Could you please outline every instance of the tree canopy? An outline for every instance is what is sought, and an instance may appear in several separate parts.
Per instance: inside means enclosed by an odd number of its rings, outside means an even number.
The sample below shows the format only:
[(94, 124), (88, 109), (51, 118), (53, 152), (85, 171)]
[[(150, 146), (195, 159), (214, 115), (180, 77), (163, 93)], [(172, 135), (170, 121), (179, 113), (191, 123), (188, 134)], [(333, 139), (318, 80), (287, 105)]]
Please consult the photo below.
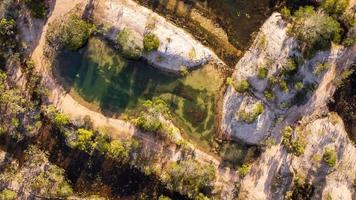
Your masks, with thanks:
[(296, 37), (302, 44), (306, 46), (306, 50), (305, 53), (310, 56), (314, 53), (319, 50), (323, 50), (330, 47), (331, 42), (339, 42), (341, 37), (340, 35), (341, 31), (341, 27), (339, 23), (334, 19), (321, 10), (315, 11), (313, 7), (309, 6), (299, 8), (295, 13), (293, 23), (290, 33)]

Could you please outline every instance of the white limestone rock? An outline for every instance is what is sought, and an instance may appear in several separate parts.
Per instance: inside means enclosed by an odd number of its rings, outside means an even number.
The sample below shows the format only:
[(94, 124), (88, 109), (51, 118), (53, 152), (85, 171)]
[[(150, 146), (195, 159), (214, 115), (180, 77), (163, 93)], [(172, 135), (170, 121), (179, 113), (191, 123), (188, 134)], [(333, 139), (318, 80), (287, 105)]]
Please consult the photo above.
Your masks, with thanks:
[(182, 29), (174, 25), (167, 20), (152, 11), (129, 0), (111, 0), (109, 1), (99, 1), (95, 8), (94, 15), (94, 19), (108, 25), (113, 30), (110, 35), (111, 40), (115, 40), (117, 33), (125, 28), (130, 29), (134, 34), (138, 45), (142, 47), (142, 43), (144, 36), (148, 32), (157, 36), (160, 41), (160, 45), (157, 51), (155, 51), (142, 55), (146, 60), (154, 66), (165, 71), (178, 73), (183, 67), (192, 68), (202, 65), (213, 60), (217, 62), (222, 63), (212, 51), (193, 38), (194, 37)]

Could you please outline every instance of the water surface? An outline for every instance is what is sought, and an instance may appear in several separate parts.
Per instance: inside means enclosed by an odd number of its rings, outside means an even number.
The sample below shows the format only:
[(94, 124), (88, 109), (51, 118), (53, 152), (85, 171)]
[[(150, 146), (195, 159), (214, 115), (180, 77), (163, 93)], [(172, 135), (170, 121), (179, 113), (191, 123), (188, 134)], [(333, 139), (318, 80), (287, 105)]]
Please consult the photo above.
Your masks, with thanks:
[(218, 69), (211, 65), (207, 65), (199, 69), (195, 70), (185, 77), (181, 77), (165, 74), (154, 68), (142, 61), (135, 61), (126, 59), (104, 42), (98, 38), (93, 38), (89, 40), (88, 45), (78, 52), (64, 52), (58, 57), (57, 70), (64, 79), (64, 84), (69, 91), (83, 103), (92, 109), (116, 116), (122, 116), (126, 114), (133, 114), (138, 106), (145, 100), (160, 98), (166, 101), (173, 115), (173, 120), (176, 125), (181, 128), (190, 139), (204, 146), (208, 146), (212, 145), (215, 131), (215, 125), (214, 123), (216, 115), (215, 109), (221, 87), (224, 81), (224, 74)]

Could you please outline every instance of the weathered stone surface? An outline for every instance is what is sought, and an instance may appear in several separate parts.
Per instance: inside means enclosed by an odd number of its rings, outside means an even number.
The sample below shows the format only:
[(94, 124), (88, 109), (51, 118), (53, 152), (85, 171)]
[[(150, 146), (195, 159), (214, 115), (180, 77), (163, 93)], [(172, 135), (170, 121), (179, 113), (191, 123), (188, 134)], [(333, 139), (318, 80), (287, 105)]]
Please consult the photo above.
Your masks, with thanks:
[(132, 1), (122, 0), (114, 0), (112, 1), (101, 1), (96, 5), (93, 13), (95, 20), (103, 23), (112, 29), (109, 36), (113, 40), (115, 40), (117, 33), (125, 28), (127, 28), (131, 30), (135, 36), (137, 44), (142, 47), (142, 42), (145, 34), (150, 33), (156, 35), (160, 41), (160, 45), (157, 51), (150, 52), (143, 55), (146, 60), (154, 66), (166, 71), (173, 72), (178, 72), (182, 67), (193, 68), (204, 64), (212, 60), (221, 62), (212, 51), (193, 38), (194, 37), (180, 28), (175, 26), (164, 18), (150, 10)]

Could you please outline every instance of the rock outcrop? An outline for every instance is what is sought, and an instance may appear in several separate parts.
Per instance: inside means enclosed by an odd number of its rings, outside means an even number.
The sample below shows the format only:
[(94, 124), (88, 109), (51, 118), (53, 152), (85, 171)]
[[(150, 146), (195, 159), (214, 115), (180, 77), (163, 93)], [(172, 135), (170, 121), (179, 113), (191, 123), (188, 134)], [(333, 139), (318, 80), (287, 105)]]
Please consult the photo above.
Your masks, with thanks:
[(143, 57), (154, 66), (165, 71), (177, 73), (181, 70), (193, 68), (204, 64), (210, 61), (222, 62), (211, 50), (201, 44), (181, 28), (175, 26), (165, 19), (152, 11), (129, 0), (112, 0), (108, 1), (99, 0), (94, 3), (93, 19), (98, 23), (102, 23), (109, 28), (108, 37), (115, 42), (117, 34), (125, 29), (130, 30), (133, 40), (137, 46), (142, 48), (142, 42), (146, 33), (154, 34), (159, 38), (160, 44), (157, 51), (148, 52), (143, 54)]
[[(310, 60), (304, 60), (297, 49), (298, 45), (297, 41), (287, 35), (287, 24), (278, 13), (274, 13), (264, 24), (253, 45), (238, 63), (223, 102), (222, 129), (230, 139), (250, 144), (264, 144), (266, 149), (258, 160), (254, 162), (250, 171), (241, 181), (239, 197), (243, 199), (284, 199), (303, 191), (313, 199), (353, 199), (355, 195), (354, 183), (356, 172), (355, 164), (356, 160), (355, 147), (347, 136), (342, 120), (334, 113), (330, 113), (327, 106), (341, 78), (340, 74), (351, 67), (356, 61), (356, 46), (347, 48), (333, 44), (330, 50), (319, 52)], [(301, 138), (301, 142), (297, 148), (301, 148), (301, 154), (288, 151), (287, 144), (282, 143), (283, 128), (287, 126), (292, 126), (292, 138)], [(241, 112), (246, 110), (249, 104), (253, 104), (258, 101), (263, 102), (263, 112), (258, 115), (253, 122), (241, 120)], [(239, 84), (245, 80), (249, 81), (250, 89), (246, 92), (239, 92)], [(327, 151), (335, 153), (335, 164), (327, 162)], [(289, 66), (297, 67), (292, 75), (283, 74)], [(268, 69), (265, 76), (258, 75), (262, 67)], [(285, 89), (280, 85), (281, 80), (285, 81)], [(272, 143), (264, 139), (272, 139)], [(299, 82), (299, 87), (295, 86)]]
[[(287, 28), (287, 24), (281, 18), (280, 14), (274, 13), (265, 23), (261, 28), (261, 30), (250, 49), (248, 50), (237, 64), (232, 77), (236, 83), (237, 83), (247, 79), (253, 89), (250, 94), (244, 93), (239, 93), (234, 90), (233, 86), (229, 86), (225, 95), (223, 103), (223, 110), (222, 129), (229, 138), (251, 144), (258, 144), (269, 135), (269, 130), (273, 124), (274, 116), (282, 111), (277, 108), (275, 104), (271, 103), (264, 99), (263, 93), (268, 84), (268, 80), (266, 79), (261, 80), (257, 78), (258, 68), (263, 66), (268, 69), (268, 76), (273, 76), (281, 70), (281, 66), (290, 55), (294, 53), (293, 49), (296, 47), (296, 43), (293, 39), (288, 37), (286, 32)], [(262, 99), (264, 103), (264, 112), (252, 123), (246, 123), (237, 119), (236, 114), (242, 109), (241, 104), (246, 98), (251, 99), (248, 101), (255, 101)], [(283, 99), (290, 98), (288, 94), (281, 94), (279, 97), (283, 97)], [(282, 102), (282, 99), (277, 98), (277, 101)]]

